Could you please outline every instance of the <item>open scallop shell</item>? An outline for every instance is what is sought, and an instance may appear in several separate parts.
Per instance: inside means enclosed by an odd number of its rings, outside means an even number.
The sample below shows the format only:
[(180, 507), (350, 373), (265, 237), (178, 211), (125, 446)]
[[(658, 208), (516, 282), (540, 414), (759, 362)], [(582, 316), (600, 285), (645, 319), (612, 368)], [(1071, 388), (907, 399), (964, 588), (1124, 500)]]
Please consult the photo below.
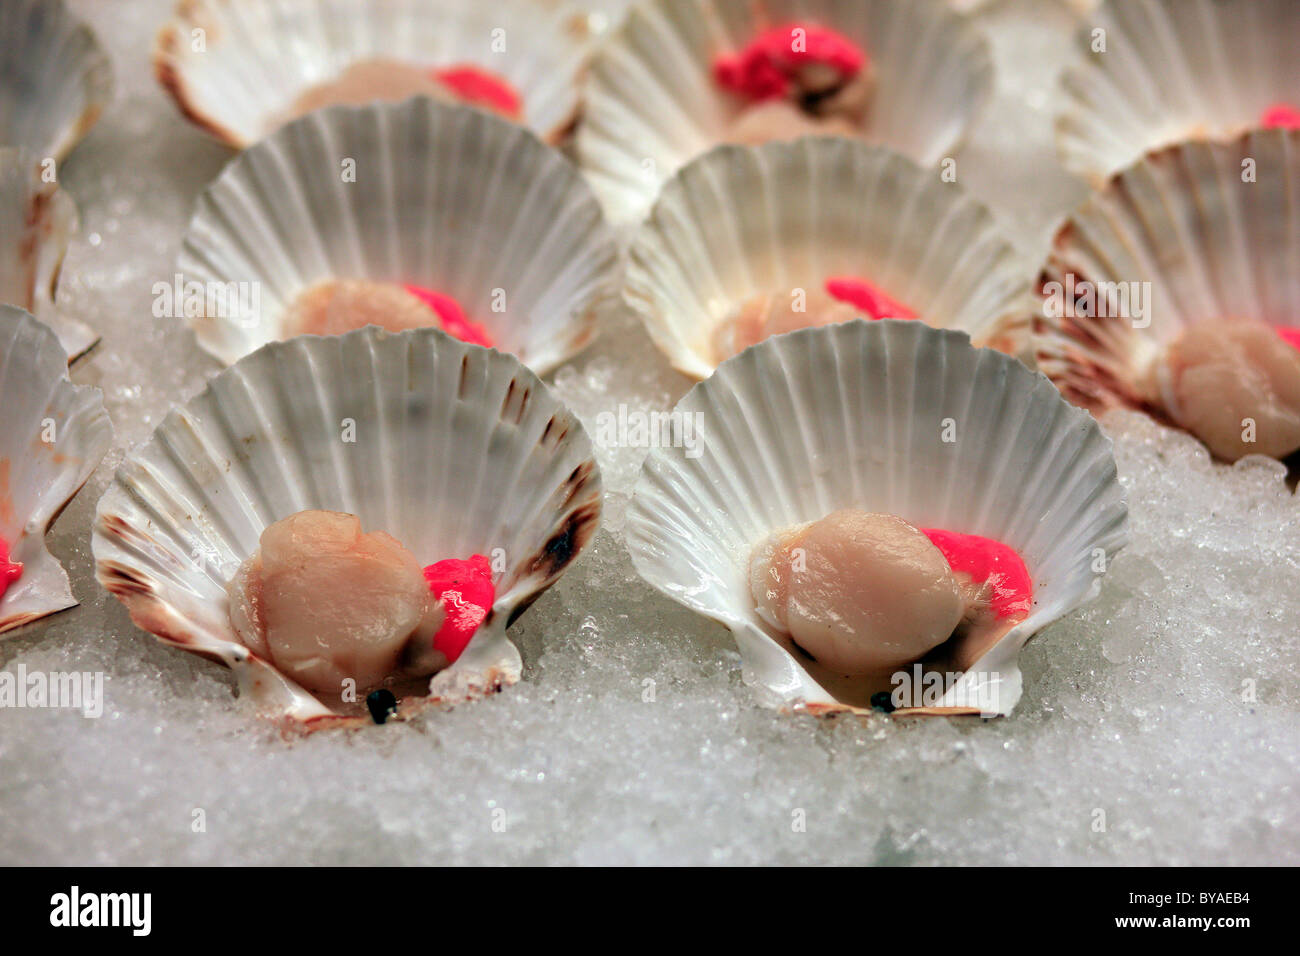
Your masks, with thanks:
[(10, 544), (12, 560), (23, 563), (23, 574), (0, 596), (0, 633), (76, 605), (66, 572), (46, 548), (44, 537), (49, 525), (91, 475), (111, 444), (112, 430), (98, 388), (73, 385), (68, 378), (67, 357), (53, 332), (24, 310), (0, 304), (0, 537)]
[(238, 642), (229, 620), (225, 585), (271, 523), (308, 508), (357, 514), (365, 531), (387, 530), (424, 562), (480, 553), (499, 560), (496, 603), (460, 659), (432, 679), (428, 697), (403, 699), (400, 716), (433, 702), (455, 702), (484, 694), (520, 679), (521, 657), (506, 636), (507, 624), (558, 578), (592, 538), (600, 516), (601, 483), (590, 442), (580, 424), (531, 372), (507, 355), (460, 342), (432, 328), (393, 335), (371, 327), (339, 337), (304, 336), (267, 346), (216, 376), (201, 394), (169, 415), (149, 441), (129, 454), (98, 506), (92, 538), (98, 580), (125, 604), (136, 624), (170, 644), (221, 661), (238, 672), (241, 687), (263, 714), (304, 728), (363, 723), (369, 718), (310, 694)]
[(244, 148), (274, 130), (289, 107), (306, 89), (331, 79), (356, 61), (383, 58), (428, 68), (471, 63), (504, 77), (521, 94), (524, 124), (550, 143), (563, 137), (575, 121), (579, 105), (578, 83), (590, 44), (585, 17), (558, 0), (494, 0), (491, 4), (456, 0), (236, 0), (179, 0), (173, 20), (158, 33), (153, 60), (157, 77), (189, 119), (233, 147)]
[(110, 62), (89, 27), (74, 18), (62, 0), (0, 0), (0, 145), (25, 148), (39, 158), (63, 159), (93, 125), (112, 96), (112, 72)]
[(54, 307), (62, 262), (70, 239), (77, 227), (77, 214), (74, 202), (52, 181), (46, 181), (44, 167), (33, 154), (24, 150), (0, 148), (0, 301), (36, 314), (54, 330), (70, 360), (77, 358), (95, 344), (99, 335), (83, 323), (59, 314)]
[(586, 92), (586, 104), (576, 140), (579, 161), (603, 201), (611, 221), (621, 225), (636, 222), (645, 214), (662, 183), (687, 161), (720, 142), (737, 106), (712, 78), (712, 63), (718, 54), (743, 47), (759, 29), (795, 21), (820, 23), (835, 29), (866, 50), (875, 66), (877, 87), (863, 136), (931, 166), (955, 150), (993, 90), (993, 67), (987, 43), (975, 27), (942, 0), (754, 0), (651, 0), (633, 7), (620, 27), (602, 45), (592, 61)]
[(523, 128), (472, 109), (415, 98), (401, 104), (327, 108), (292, 122), (233, 160), (201, 196), (183, 244), (178, 266), (185, 282), (245, 284), (253, 307), (191, 317), (200, 345), (227, 364), (292, 331), (282, 327), (283, 312), (300, 292), (329, 277), (413, 282), (455, 296), (470, 317), (486, 326), (495, 343), (543, 375), (593, 339), (602, 309), (617, 302), (619, 259), (618, 243), (590, 189), (573, 166)]
[[(1283, 0), (1107, 0), (1080, 29), (1078, 42), (1084, 61), (1062, 74), (1063, 107), (1057, 118), (1057, 146), (1064, 164), (1098, 186), (1109, 176), (1157, 147), (1196, 137), (1227, 138), (1259, 124), (1266, 108), (1281, 101), (1300, 106), (1300, 60), (1293, 49), (1300, 30), (1300, 4)], [(1105, 52), (1094, 52), (1094, 34), (1104, 30)]]
[[(1208, 319), (1254, 318), (1276, 326), (1300, 326), (1300, 141), (1300, 131), (1269, 130), (1248, 132), (1229, 142), (1192, 141), (1157, 150), (1118, 174), (1067, 219), (1058, 232), (1036, 286), (1043, 302), (1034, 318), (1033, 346), (1038, 366), (1072, 402), (1099, 412), (1117, 404), (1151, 411), (1144, 386), (1152, 365), (1188, 325)], [(1085, 283), (1120, 283), (1119, 289), (1140, 291), (1144, 302), (1106, 311), (1128, 314), (1058, 316), (1061, 301), (1072, 277), (1076, 291)]]
[[(973, 698), (972, 681), (1001, 679), (979, 710), (1007, 714), (1020, 696), (1017, 652), (1034, 633), (1098, 593), (1103, 568), (1126, 540), (1127, 511), (1109, 441), (1089, 414), (1067, 404), (1046, 379), (1003, 352), (972, 348), (965, 333), (888, 319), (808, 329), (766, 340), (726, 362), (682, 399), (675, 411), (695, 418), (696, 446), (654, 450), (647, 459), (626, 518), (629, 549), (639, 574), (668, 597), (730, 627), (743, 655), (747, 682), (763, 687), (781, 707), (818, 713), (858, 709), (830, 677), (760, 620), (750, 595), (747, 570), (752, 547), (772, 532), (848, 507), (895, 514), (915, 524), (994, 537), (1020, 552), (1034, 580), (1034, 604), (1029, 616), (1009, 632), (947, 691), (937, 711), (971, 712), (954, 702)], [(950, 418), (956, 441), (942, 440)]]
[(624, 296), (678, 370), (701, 379), (716, 367), (710, 339), (716, 326), (752, 295), (786, 289), (817, 289), (828, 277), (852, 275), (877, 283), (932, 324), (967, 331), (977, 343), (1013, 353), (1024, 347), (1028, 334), (1029, 270), (999, 230), (990, 211), (956, 185), (891, 150), (837, 137), (806, 137), (791, 143), (772, 142), (757, 147), (722, 145), (685, 165), (665, 186), (646, 223), (633, 235)]

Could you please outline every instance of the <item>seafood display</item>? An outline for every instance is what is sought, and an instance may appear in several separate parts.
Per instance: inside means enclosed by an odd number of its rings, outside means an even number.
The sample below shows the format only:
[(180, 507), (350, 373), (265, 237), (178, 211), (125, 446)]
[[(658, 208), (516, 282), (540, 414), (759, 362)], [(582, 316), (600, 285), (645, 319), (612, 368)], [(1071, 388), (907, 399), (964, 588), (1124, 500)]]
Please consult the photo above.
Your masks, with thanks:
[(63, 0), (0, 0), (0, 146), (26, 149), (37, 161), (49, 158), (60, 162), (95, 124), (112, 94), (112, 73), (110, 63), (91, 30), (71, 16)]
[(1154, 149), (1192, 138), (1229, 139), (1253, 127), (1296, 126), (1300, 111), (1300, 63), (1294, 54), (1294, 40), (1300, 29), (1300, 7), (1291, 0), (1105, 0), (1078, 29), (1081, 62), (1066, 69), (1061, 81), (1063, 102), (1056, 120), (1057, 148), (1065, 166), (1100, 188), (1107, 178)]
[(125, 604), (136, 624), (175, 646), (220, 660), (238, 673), (244, 694), (268, 717), (307, 730), (408, 716), (433, 703), (454, 704), (518, 681), (522, 660), (505, 633), (508, 623), (556, 580), (589, 543), (599, 520), (602, 483), (582, 426), (519, 361), (427, 328), (394, 335), (373, 327), (339, 336), (304, 336), (266, 346), (214, 378), (204, 392), (168, 417), (151, 440), (128, 456), (98, 506), (92, 541), (99, 581)]
[[(1034, 633), (1096, 594), (1109, 562), (1126, 541), (1127, 511), (1109, 441), (1088, 413), (1069, 405), (1043, 378), (1003, 352), (973, 348), (966, 334), (888, 318), (802, 330), (766, 340), (725, 362), (677, 405), (678, 415), (699, 417), (699, 454), (677, 447), (656, 449), (648, 455), (626, 520), (629, 549), (639, 573), (662, 594), (731, 628), (745, 661), (747, 680), (780, 707), (819, 715), (876, 707), (901, 712), (1006, 714), (1021, 696), (1017, 652)], [(924, 683), (939, 689), (929, 695), (911, 693)]]
[(959, 188), (891, 150), (831, 137), (808, 137), (793, 143), (769, 143), (756, 147), (720, 146), (688, 164), (666, 184), (644, 226), (633, 234), (623, 295), (659, 347), (680, 371), (695, 378), (706, 378), (720, 362), (770, 335), (855, 318), (921, 318), (929, 324), (967, 331), (977, 343), (1017, 354), (1027, 348), (1030, 304), (1029, 270), (986, 208)]
[(525, 129), (474, 109), (414, 98), (402, 104), (328, 108), (289, 123), (233, 160), (202, 195), (183, 242), (177, 268), (186, 288), (196, 290), (186, 315), (204, 349), (229, 364), (269, 342), (302, 333), (338, 333), (374, 322), (392, 331), (433, 325), (460, 338), (511, 352), (536, 372), (545, 373), (592, 341), (604, 310), (617, 301), (620, 265), (617, 243), (592, 192), (574, 168)]
[(74, 385), (68, 378), (68, 359), (53, 332), (24, 310), (0, 304), (0, 634), (77, 604), (65, 571), (45, 547), (45, 533), (55, 517), (85, 483), (111, 445), (112, 431), (98, 388)]
[(289, 120), (329, 105), (395, 102), (416, 96), (480, 107), (524, 125), (552, 144), (566, 137), (578, 117), (578, 80), (588, 54), (589, 37), (584, 18), (577, 10), (555, 0), (499, 0), (487, 5), (446, 0), (396, 0), (380, 4), (359, 0), (180, 0), (173, 19), (158, 35), (153, 58), (156, 76), (187, 118), (234, 148), (246, 148)]
[(615, 224), (633, 225), (646, 213), (663, 183), (691, 159), (722, 142), (756, 143), (814, 133), (854, 136), (895, 149), (927, 167), (952, 154), (993, 91), (992, 63), (984, 36), (943, 0), (897, 3), (886, 0), (758, 0), (739, 4), (718, 0), (653, 0), (632, 7), (621, 25), (593, 54), (583, 116), (575, 141), (579, 160)]
[(1157, 150), (1115, 176), (1062, 224), (1037, 283), (1042, 305), (1035, 319), (1034, 349), (1038, 365), (1072, 402), (1097, 411), (1120, 405), (1146, 411), (1197, 436), (1217, 458), (1233, 461), (1251, 453), (1283, 458), (1300, 449), (1300, 211), (1294, 188), (1300, 177), (1300, 130), (1253, 130), (1225, 143), (1195, 140)]

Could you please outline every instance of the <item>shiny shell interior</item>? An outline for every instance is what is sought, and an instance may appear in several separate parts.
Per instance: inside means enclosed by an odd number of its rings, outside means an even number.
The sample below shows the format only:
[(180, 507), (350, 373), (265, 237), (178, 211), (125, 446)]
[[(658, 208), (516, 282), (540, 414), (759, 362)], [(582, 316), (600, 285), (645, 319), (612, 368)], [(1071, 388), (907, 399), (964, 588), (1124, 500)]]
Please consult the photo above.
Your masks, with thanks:
[[(960, 683), (994, 673), (1000, 682), (995, 713), (1008, 713), (1021, 693), (1016, 654), (1034, 633), (1097, 594), (1106, 565), (1126, 540), (1127, 510), (1109, 441), (1089, 414), (1066, 403), (1047, 380), (1004, 353), (972, 347), (966, 335), (912, 321), (849, 322), (773, 337), (721, 365), (716, 372), (684, 397), (675, 411), (694, 418), (702, 453), (688, 456), (685, 446), (655, 450), (648, 456), (626, 519), (629, 549), (640, 575), (667, 596), (731, 628), (745, 660), (747, 680), (779, 706), (823, 714), (852, 708), (834, 690), (836, 683), (759, 618), (750, 595), (747, 570), (750, 550), (771, 533), (849, 507), (892, 514), (915, 524), (996, 538), (1020, 552), (1034, 581), (1034, 604), (1029, 616), (1000, 639), (945, 695), (940, 711), (967, 692)], [(941, 438), (948, 421), (955, 440)]]
[(586, 433), (534, 375), (508, 355), (465, 344), (431, 328), (393, 335), (373, 327), (338, 337), (305, 336), (267, 346), (215, 377), (204, 392), (170, 414), (148, 442), (128, 455), (98, 506), (92, 540), (98, 580), (125, 604), (136, 624), (175, 646), (221, 661), (237, 671), (243, 691), (266, 716), (308, 729), (368, 721), (336, 701), (320, 701), (238, 643), (230, 622), (226, 584), (272, 522), (307, 508), (355, 513), (366, 530), (388, 531), (425, 562), (478, 553), (502, 558), (493, 610), (458, 661), (433, 677), (427, 698), (402, 701), (403, 717), (430, 703), (465, 700), (518, 681), (522, 661), (505, 634), (508, 623), (562, 574), (592, 538), (600, 516), (601, 482)]
[(647, 212), (661, 184), (686, 162), (719, 142), (737, 107), (711, 77), (713, 58), (747, 44), (757, 30), (794, 21), (819, 23), (838, 31), (866, 51), (874, 65), (877, 87), (863, 134), (868, 140), (894, 148), (928, 167), (953, 152), (993, 91), (993, 70), (987, 43), (977, 29), (943, 0), (898, 3), (891, 0), (756, 0), (740, 3), (723, 0), (649, 0), (631, 8), (625, 20), (594, 55), (586, 90), (586, 103), (576, 142), (579, 160), (616, 224), (634, 224)]
[(328, 108), (292, 122), (235, 159), (203, 193), (184, 240), (178, 266), (184, 281), (244, 291), (248, 309), (218, 309), (189, 317), (202, 347), (227, 364), (291, 332), (283, 323), (286, 308), (302, 291), (328, 278), (359, 278), (420, 284), (454, 296), (472, 318), (486, 326), (496, 344), (542, 374), (581, 349), (594, 337), (602, 309), (616, 302), (620, 267), (617, 243), (592, 192), (574, 168), (525, 129), (476, 110), (417, 98), (401, 104)]
[(1027, 343), (1028, 268), (1001, 232), (989, 210), (958, 187), (892, 150), (840, 138), (806, 137), (792, 143), (768, 143), (758, 147), (720, 146), (689, 163), (666, 184), (645, 225), (633, 235), (624, 296), (677, 369), (698, 379), (707, 376), (717, 364), (711, 345), (712, 331), (744, 300), (760, 293), (819, 288), (828, 276), (855, 276), (879, 284), (934, 325), (967, 331), (977, 343), (1016, 353)]
[(157, 77), (188, 118), (233, 147), (244, 148), (273, 130), (290, 104), (307, 88), (332, 79), (354, 62), (383, 57), (416, 66), (477, 65), (506, 79), (522, 95), (524, 124), (550, 142), (563, 136), (575, 120), (579, 104), (577, 83), (588, 53), (588, 31), (581, 13), (556, 0), (495, 0), (491, 3), (465, 3), (458, 0), (286, 0), (179, 0), (173, 20), (159, 32), (153, 57)]
[(22, 575), (0, 596), (0, 633), (77, 604), (65, 571), (45, 547), (44, 534), (56, 516), (83, 485), (109, 448), (113, 434), (98, 388), (73, 385), (68, 377), (67, 357), (53, 332), (24, 310), (0, 304), (0, 536), (10, 545), (11, 559), (24, 565)]

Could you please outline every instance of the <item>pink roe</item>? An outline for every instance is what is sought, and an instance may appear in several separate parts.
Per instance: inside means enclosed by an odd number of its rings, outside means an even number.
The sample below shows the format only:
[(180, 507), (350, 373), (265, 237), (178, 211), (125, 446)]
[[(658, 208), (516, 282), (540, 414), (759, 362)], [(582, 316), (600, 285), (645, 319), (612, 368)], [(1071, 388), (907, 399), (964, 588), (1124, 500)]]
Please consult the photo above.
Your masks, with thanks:
[(434, 596), (442, 601), (447, 616), (433, 641), (434, 649), (443, 653), (451, 664), (459, 657), (487, 616), (495, 600), (495, 592), (490, 565), (486, 556), (475, 554), (467, 560), (457, 559), (446, 559), (430, 565), (424, 569), (424, 576)]
[(419, 286), (408, 284), (403, 287), (407, 292), (415, 296), (436, 312), (444, 330), (456, 338), (469, 343), (491, 348), (496, 344), (483, 326), (468, 319), (459, 303), (453, 297)]
[(0, 598), (2, 598), (10, 585), (19, 579), (23, 570), (23, 564), (10, 561), (10, 546), (4, 538), (0, 538)]
[(1266, 128), (1300, 129), (1300, 109), (1287, 103), (1275, 103), (1266, 109), (1262, 115), (1260, 125)]
[(1277, 327), (1276, 332), (1282, 339), (1294, 348), (1300, 349), (1300, 328), (1290, 327)]
[(1032, 581), (1023, 560), (1015, 550), (1000, 542), (989, 538), (935, 529), (921, 529), (944, 555), (954, 572), (967, 575), (975, 583), (989, 582), (992, 589), (990, 608), (998, 619), (1022, 618), (1028, 614), (1032, 604)]
[(485, 107), (513, 119), (518, 119), (522, 114), (522, 100), (517, 91), (506, 81), (490, 72), (468, 64), (463, 64), (432, 71), (433, 77), (449, 88), (462, 100), (470, 104)]
[(850, 277), (827, 278), (825, 285), (826, 291), (831, 297), (860, 309), (867, 315), (876, 320), (884, 318), (914, 319), (918, 317), (914, 311), (893, 299), (867, 281)]
[(797, 70), (807, 66), (822, 65), (831, 67), (846, 80), (856, 75), (867, 62), (866, 55), (844, 36), (828, 28), (798, 23), (767, 29), (735, 54), (722, 54), (714, 61), (714, 74), (717, 81), (725, 89), (755, 101), (779, 98), (788, 95)]

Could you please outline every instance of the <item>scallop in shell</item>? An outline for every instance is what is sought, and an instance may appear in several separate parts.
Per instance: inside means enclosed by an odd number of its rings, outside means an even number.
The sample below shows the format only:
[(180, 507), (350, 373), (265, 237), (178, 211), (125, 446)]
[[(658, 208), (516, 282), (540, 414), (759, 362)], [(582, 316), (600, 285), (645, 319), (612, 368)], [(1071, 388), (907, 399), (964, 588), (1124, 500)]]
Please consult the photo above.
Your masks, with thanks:
[(555, 0), (495, 0), (490, 4), (443, 0), (243, 0), (179, 0), (173, 19), (158, 34), (153, 59), (158, 79), (188, 118), (231, 146), (244, 149), (293, 116), (294, 104), (311, 91), (338, 80), (354, 67), (403, 72), (399, 79), (373, 78), (371, 95), (385, 100), (421, 90), (405, 73), (445, 68), (475, 68), (507, 82), (519, 99), (520, 121), (550, 143), (563, 137), (575, 121), (579, 105), (578, 80), (586, 60), (589, 37), (580, 13)]
[(913, 525), (996, 539), (1019, 553), (1032, 580), (1033, 598), (1026, 616), (959, 673), (926, 711), (1009, 713), (1021, 693), (1017, 652), (1034, 633), (1096, 595), (1104, 569), (1126, 539), (1127, 511), (1109, 441), (1088, 413), (1068, 405), (1043, 377), (1002, 352), (973, 348), (965, 333), (887, 319), (802, 330), (768, 339), (729, 360), (683, 398), (674, 413), (693, 418), (696, 441), (650, 452), (625, 519), (629, 549), (639, 574), (666, 596), (731, 628), (744, 659), (746, 679), (782, 707), (822, 714), (862, 708), (870, 701), (860, 683), (833, 672), (803, 652), (759, 612), (751, 590), (750, 553), (773, 535), (851, 508), (895, 517)]
[(99, 335), (83, 323), (59, 313), (54, 306), (62, 262), (70, 239), (77, 226), (77, 211), (71, 199), (46, 172), (51, 169), (26, 150), (0, 149), (0, 303), (7, 303), (36, 314), (54, 330), (70, 360), (77, 358), (95, 344)]
[(95, 123), (112, 95), (112, 72), (110, 62), (89, 27), (73, 18), (63, 0), (0, 0), (0, 146), (23, 147), (40, 159), (62, 160)]
[(760, 31), (793, 23), (819, 25), (836, 31), (866, 55), (875, 85), (865, 119), (853, 122), (855, 134), (895, 149), (928, 166), (952, 154), (993, 92), (993, 67), (987, 43), (972, 23), (939, 0), (898, 3), (891, 0), (756, 0), (737, 4), (726, 0), (651, 0), (631, 8), (625, 20), (594, 54), (586, 90), (586, 104), (575, 142), (579, 160), (615, 224), (634, 224), (645, 214), (663, 182), (689, 160), (731, 136), (740, 104), (713, 79), (715, 58), (743, 48)]
[(603, 308), (617, 302), (620, 251), (596, 199), (575, 168), (525, 129), (470, 108), (414, 99), (401, 104), (328, 108), (290, 123), (236, 158), (203, 193), (184, 239), (178, 265), (184, 287), (235, 291), (216, 309), (207, 305), (188, 316), (202, 347), (226, 363), (295, 332), (290, 312), (309, 289), (334, 279), (416, 284), (453, 297), (499, 348), (510, 352), (541, 374), (582, 349), (593, 337)]
[[(1300, 340), (1300, 203), (1295, 188), (1300, 179), (1300, 131), (1266, 130), (1248, 132), (1228, 142), (1192, 141), (1157, 150), (1115, 176), (1062, 224), (1037, 283), (1042, 305), (1034, 319), (1033, 345), (1038, 365), (1072, 402), (1099, 412), (1117, 405), (1141, 409), (1189, 428), (1222, 457), (1234, 459), (1249, 446), (1234, 450), (1215, 438), (1217, 429), (1192, 406), (1206, 404), (1182, 389), (1178, 356), (1204, 332), (1251, 336), (1251, 326), (1270, 327), (1274, 356), (1255, 365), (1263, 369), (1295, 352), (1285, 336)], [(1233, 415), (1231, 430), (1241, 429), (1244, 418), (1258, 419), (1260, 452), (1287, 454), (1286, 449), (1267, 448), (1271, 399), (1243, 397), (1240, 409), (1230, 400), (1236, 385), (1221, 381), (1199, 390), (1215, 411)], [(1291, 406), (1300, 405), (1300, 377), (1293, 375)], [(1252, 371), (1245, 363), (1228, 377), (1239, 383)], [(1236, 349), (1234, 343), (1220, 342), (1212, 349)]]
[[(0, 556), (0, 633), (76, 605), (66, 572), (46, 548), (44, 538), (49, 525), (91, 475), (111, 443), (112, 431), (98, 388), (73, 385), (68, 377), (67, 357), (53, 332), (24, 310), (0, 304), (0, 539), (7, 553)], [(13, 581), (4, 569), (11, 562), (22, 567)]]
[(492, 560), (495, 598), (489, 614), (455, 662), (401, 698), (399, 715), (406, 716), (431, 703), (465, 701), (519, 680), (521, 657), (506, 635), (506, 626), (559, 577), (590, 541), (599, 520), (602, 484), (586, 433), (537, 378), (510, 356), (463, 343), (431, 328), (392, 335), (374, 327), (340, 336), (304, 336), (267, 346), (218, 374), (201, 394), (168, 416), (151, 439), (128, 455), (98, 506), (91, 540), (98, 580), (125, 604), (136, 624), (168, 644), (221, 661), (237, 672), (242, 690), (263, 714), (307, 730), (366, 722), (365, 709), (341, 688), (335, 695), (313, 694), (238, 639), (227, 588), (272, 524), (303, 511), (322, 510), (357, 516), (364, 531), (392, 534), (423, 563), (480, 554)]
[(1300, 6), (1292, 0), (1107, 0), (1080, 26), (1078, 44), (1083, 62), (1067, 69), (1062, 78), (1063, 103), (1056, 122), (1058, 151), (1067, 167), (1097, 185), (1153, 149), (1196, 137), (1227, 138), (1260, 125), (1272, 106), (1300, 107), (1300, 60), (1294, 54), (1295, 39), (1300, 30)]
[[(647, 221), (633, 236), (623, 295), (677, 369), (696, 378), (706, 377), (723, 357), (717, 339), (739, 307), (761, 295), (813, 297), (831, 277), (858, 277), (876, 284), (931, 324), (967, 331), (977, 343), (1016, 353), (1027, 344), (1030, 273), (987, 209), (957, 186), (891, 150), (845, 139), (809, 136), (793, 143), (771, 142), (756, 147), (723, 145), (688, 163), (666, 184)], [(845, 305), (845, 318), (861, 314)]]

